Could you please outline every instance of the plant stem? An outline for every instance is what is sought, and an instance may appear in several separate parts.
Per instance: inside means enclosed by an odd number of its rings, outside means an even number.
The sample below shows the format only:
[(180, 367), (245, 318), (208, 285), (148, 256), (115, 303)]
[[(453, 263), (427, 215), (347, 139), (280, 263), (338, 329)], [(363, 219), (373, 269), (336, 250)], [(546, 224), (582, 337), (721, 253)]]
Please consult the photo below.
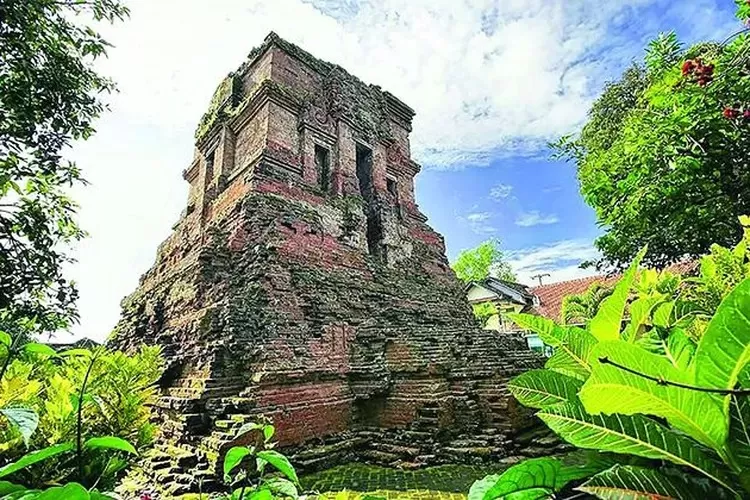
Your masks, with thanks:
[(600, 357), (599, 362), (603, 364), (609, 364), (617, 368), (640, 377), (653, 381), (660, 385), (669, 386), (673, 386), (695, 391), (725, 395), (746, 396), (750, 395), (750, 389), (721, 389), (701, 387), (666, 380), (661, 377), (656, 377), (642, 373), (633, 369), (619, 364), (605, 357)]
[(82, 429), (83, 417), (82, 413), (84, 401), (84, 396), (89, 377), (95, 362), (98, 353), (92, 353), (91, 359), (82, 383), (79, 395), (77, 414), (76, 443), (76, 450), (78, 469), (79, 482), (83, 483), (83, 468), (82, 445)]

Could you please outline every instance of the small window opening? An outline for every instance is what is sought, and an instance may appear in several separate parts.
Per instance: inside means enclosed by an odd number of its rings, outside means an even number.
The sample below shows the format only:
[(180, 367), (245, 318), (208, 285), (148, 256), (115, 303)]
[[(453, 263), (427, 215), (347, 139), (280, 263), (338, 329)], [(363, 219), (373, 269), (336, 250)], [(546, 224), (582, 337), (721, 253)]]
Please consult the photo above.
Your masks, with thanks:
[(387, 177), (386, 181), (386, 185), (388, 193), (389, 193), (396, 198), (398, 194), (397, 189), (397, 182), (394, 178), (388, 177)]
[(206, 178), (208, 179), (212, 179), (214, 170), (215, 152), (211, 152), (206, 158)]
[(318, 179), (321, 189), (327, 192), (330, 188), (330, 179), (331, 175), (330, 168), (330, 157), (328, 149), (319, 145), (315, 145), (315, 160), (316, 170), (318, 174)]
[(366, 211), (367, 217), (367, 238), (368, 248), (371, 255), (379, 255), (381, 244), (383, 237), (383, 229), (378, 208), (378, 204), (374, 198), (373, 188), (372, 157), (372, 151), (367, 147), (357, 144), (356, 149), (356, 174), (358, 178), (360, 191), (367, 205)]
[(359, 182), (360, 189), (362, 196), (367, 197), (370, 193), (372, 185), (372, 151), (368, 148), (357, 143), (356, 148), (356, 172)]

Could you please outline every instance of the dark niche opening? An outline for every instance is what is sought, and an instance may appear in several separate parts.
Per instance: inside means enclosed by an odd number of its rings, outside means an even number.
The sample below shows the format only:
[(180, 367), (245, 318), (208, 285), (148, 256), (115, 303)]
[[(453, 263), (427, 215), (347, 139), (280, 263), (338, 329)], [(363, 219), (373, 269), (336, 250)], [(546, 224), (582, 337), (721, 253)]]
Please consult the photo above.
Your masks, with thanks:
[(376, 256), (380, 256), (381, 244), (383, 237), (383, 228), (373, 184), (372, 150), (360, 144), (356, 144), (356, 171), (359, 183), (360, 191), (366, 203), (367, 227), (367, 237), (368, 249), (371, 255)]
[(214, 171), (215, 155), (215, 151), (213, 151), (208, 155), (206, 157), (206, 173), (205, 178), (211, 180), (209, 179), (213, 179)]
[(325, 192), (329, 192), (331, 179), (330, 158), (329, 150), (326, 148), (316, 144), (315, 147), (315, 164), (320, 188)]
[(387, 189), (390, 195), (397, 198), (398, 194), (397, 186), (397, 182), (394, 178), (388, 177), (386, 181)]
[(356, 144), (356, 173), (358, 178), (360, 190), (363, 197), (367, 198), (370, 193), (371, 195), (373, 181), (372, 176), (372, 151), (368, 148), (360, 144)]
[(359, 423), (366, 426), (371, 426), (375, 427), (381, 425), (381, 416), (386, 405), (386, 395), (376, 394), (378, 395), (371, 395), (365, 398), (355, 400), (355, 406), (356, 418)]

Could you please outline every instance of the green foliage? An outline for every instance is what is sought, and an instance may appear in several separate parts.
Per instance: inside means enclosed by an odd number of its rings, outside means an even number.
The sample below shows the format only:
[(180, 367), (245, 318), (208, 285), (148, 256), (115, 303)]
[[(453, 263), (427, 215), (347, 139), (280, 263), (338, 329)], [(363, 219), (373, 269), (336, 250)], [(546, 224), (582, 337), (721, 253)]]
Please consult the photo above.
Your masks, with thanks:
[[(741, 234), (741, 227), (733, 221), (750, 210), (750, 169), (746, 153), (750, 144), (750, 120), (746, 112), (750, 109), (750, 80), (746, 73), (750, 43), (749, 35), (741, 34), (723, 45), (702, 43), (682, 50), (673, 33), (658, 36), (648, 47), (645, 67), (633, 66), (624, 73), (620, 80), (607, 86), (590, 111), (588, 122), (578, 136), (564, 138), (554, 145), (558, 156), (576, 161), (583, 199), (596, 210), (599, 223), (606, 231), (595, 243), (604, 255), (604, 263), (620, 267), (632, 260), (640, 248), (648, 244), (647, 263), (658, 267), (685, 257), (702, 255), (714, 242), (726, 246)], [(747, 3), (738, 1), (741, 19), (747, 18)]]
[(650, 41), (646, 50), (645, 63), (650, 76), (655, 76), (661, 74), (678, 63), (680, 59), (682, 48), (678, 40), (675, 32), (672, 31), (667, 33), (660, 33), (654, 40)]
[(741, 282), (750, 276), (750, 228), (750, 219), (742, 215), (739, 220), (743, 230), (743, 239), (732, 249), (725, 248), (719, 245), (712, 245), (709, 254), (701, 258), (698, 276), (688, 280), (689, 285), (680, 293), (684, 303), (682, 308), (698, 320), (694, 328), (689, 331), (692, 337), (699, 339), (705, 329), (710, 318), (717, 309), (722, 300)]
[(53, 331), (76, 319), (75, 304), (77, 293), (72, 283), (64, 279), (61, 268), (71, 259), (65, 254), (68, 245), (84, 236), (74, 219), (76, 205), (66, 192), (69, 187), (84, 182), (76, 165), (62, 159), (61, 152), (74, 141), (87, 139), (94, 131), (92, 123), (104, 109), (100, 96), (114, 89), (113, 83), (93, 71), (92, 62), (104, 54), (108, 44), (85, 20), (116, 22), (125, 18), (129, 12), (118, 0), (73, 1), (24, 0), (20, 2), (3, 2), (0, 30), (3, 34), (0, 40), (0, 99), (3, 112), (0, 118), (0, 325), (10, 331), (29, 318), (37, 317), (35, 324), (42, 331)]
[(539, 458), (527, 460), (515, 465), (499, 475), (492, 475), (474, 483), (471, 488), (467, 500), (490, 500), (498, 498), (529, 499), (550, 498), (567, 486), (570, 482), (588, 477), (609, 467), (612, 463), (604, 459), (588, 460), (582, 454), (571, 454), (563, 459), (553, 458)]
[(666, 473), (662, 471), (649, 468), (617, 465), (597, 475), (582, 485), (578, 489), (584, 492), (606, 500), (622, 500), (626, 499), (639, 500), (649, 500), (657, 498), (661, 500), (677, 500), (694, 497), (703, 498), (715, 498), (716, 492), (705, 482), (697, 481), (690, 477), (673, 473)]
[(542, 408), (573, 399), (584, 384), (576, 378), (555, 372), (549, 369), (528, 371), (509, 382), (508, 387), (517, 400), (526, 406), (534, 408)]
[(481, 303), (473, 304), (472, 309), (475, 317), (483, 328), (486, 325), (488, 320), (499, 313), (494, 303), (490, 302), (483, 302)]
[(508, 264), (504, 260), (504, 255), (500, 248), (499, 240), (488, 240), (473, 249), (465, 250), (460, 253), (452, 266), (458, 278), (465, 283), (469, 283), (473, 281), (481, 281), (492, 275), (497, 277), (502, 280), (515, 282), (516, 278)]
[(637, 273), (639, 264), (643, 257), (645, 250), (644, 248), (637, 256), (623, 276), (621, 280), (617, 283), (611, 295), (602, 302), (596, 315), (591, 319), (588, 330), (596, 339), (600, 341), (613, 340), (618, 339), (629, 294)]
[[(272, 440), (276, 430), (268, 421), (264, 420), (258, 423), (245, 424), (238, 432), (236, 439), (246, 441), (250, 437), (255, 437), (253, 446), (236, 446), (229, 449), (224, 457), (223, 466), (224, 480), (232, 485), (233, 489), (232, 494), (223, 497), (227, 500), (238, 500), (288, 498), (295, 499), (299, 497), (298, 487), (300, 486), (299, 479), (294, 468), (284, 455), (272, 449), (275, 444)], [(266, 467), (270, 465), (276, 472), (268, 472)]]
[(4, 368), (0, 380), (0, 412), (6, 419), (0, 422), (0, 449), (2, 453), (0, 478), (9, 476), (16, 481), (32, 487), (75, 479), (82, 484), (110, 488), (117, 475), (128, 463), (128, 458), (151, 443), (153, 428), (149, 422), (150, 408), (156, 395), (153, 385), (163, 369), (159, 348), (145, 347), (132, 356), (99, 348), (94, 351), (75, 349), (57, 354), (44, 345), (34, 343), (16, 346), (14, 340), (0, 359)]
[(562, 302), (561, 311), (562, 320), (564, 324), (585, 324), (595, 316), (603, 300), (607, 298), (612, 292), (612, 289), (598, 282), (594, 282), (584, 293), (565, 296)]
[[(739, 498), (750, 493), (750, 435), (748, 431), (750, 408), (750, 278), (742, 281), (722, 299), (697, 343), (686, 331), (698, 317), (688, 300), (700, 298), (697, 287), (710, 291), (710, 274), (691, 280), (637, 268), (643, 249), (585, 329), (560, 325), (545, 319), (523, 314), (507, 315), (521, 327), (534, 331), (556, 351), (542, 370), (531, 370), (510, 381), (507, 387), (522, 404), (538, 409), (537, 416), (565, 441), (579, 448), (619, 454), (618, 462), (596, 470), (583, 471), (558, 485), (559, 465), (552, 459), (522, 462), (502, 475), (488, 477), (474, 485), (475, 498), (549, 498), (568, 487), (603, 498)], [(734, 252), (715, 248), (706, 261), (727, 253), (744, 256), (746, 245), (742, 242)], [(638, 464), (628, 463), (628, 455), (645, 461)], [(734, 273), (745, 273), (741, 265)]]
[(6, 477), (33, 465), (47, 460), (58, 455), (70, 452), (75, 448), (73, 443), (63, 443), (50, 446), (27, 454), (15, 462), (6, 465), (0, 469), (0, 478)]

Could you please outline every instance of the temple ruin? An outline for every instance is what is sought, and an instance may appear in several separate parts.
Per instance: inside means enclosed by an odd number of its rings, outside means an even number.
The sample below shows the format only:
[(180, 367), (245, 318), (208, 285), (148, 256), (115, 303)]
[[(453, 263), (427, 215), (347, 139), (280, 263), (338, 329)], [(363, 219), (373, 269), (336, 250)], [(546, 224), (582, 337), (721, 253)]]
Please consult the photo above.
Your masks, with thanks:
[(170, 236), (159, 246), (155, 265), (142, 276), (138, 289), (123, 301), (122, 318), (109, 344), (128, 350), (142, 343), (162, 345), (168, 365), (160, 383), (162, 392), (157, 411), (160, 432), (155, 450), (147, 459), (147, 470), (173, 493), (212, 488), (216, 483), (215, 464), (233, 443), (235, 429), (262, 414), (273, 420), (280, 443), (300, 470), (313, 470), (355, 460), (390, 465), (410, 465), (497, 459), (517, 452), (512, 436), (529, 423), (529, 414), (514, 401), (504, 385), (511, 376), (540, 364), (521, 339), (480, 330), (446, 257), (443, 238), (428, 225), (414, 200), (414, 178), (421, 167), (411, 159), (409, 137), (414, 111), (386, 90), (363, 83), (338, 66), (320, 60), (273, 34), (219, 85), (198, 128), (193, 162), (183, 173), (190, 186), (188, 204)]

